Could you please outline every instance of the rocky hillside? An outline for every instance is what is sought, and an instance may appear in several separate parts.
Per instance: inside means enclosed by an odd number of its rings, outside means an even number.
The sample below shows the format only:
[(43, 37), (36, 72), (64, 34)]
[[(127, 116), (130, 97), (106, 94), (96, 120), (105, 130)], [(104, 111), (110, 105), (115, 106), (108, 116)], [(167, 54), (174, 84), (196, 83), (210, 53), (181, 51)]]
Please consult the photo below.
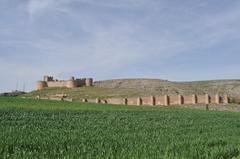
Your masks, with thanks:
[(173, 82), (164, 80), (154, 79), (120, 79), (116, 80), (112, 80), (100, 81), (95, 82), (95, 87), (105, 88), (118, 89), (116, 88), (124, 89), (132, 89), (137, 90), (140, 92), (144, 92), (147, 94), (179, 94), (194, 94), (192, 93), (200, 94), (207, 93), (212, 94), (212, 95), (217, 93), (222, 94), (228, 94), (233, 97), (237, 97), (240, 96), (240, 80), (224, 80), (206, 81), (184, 82)]

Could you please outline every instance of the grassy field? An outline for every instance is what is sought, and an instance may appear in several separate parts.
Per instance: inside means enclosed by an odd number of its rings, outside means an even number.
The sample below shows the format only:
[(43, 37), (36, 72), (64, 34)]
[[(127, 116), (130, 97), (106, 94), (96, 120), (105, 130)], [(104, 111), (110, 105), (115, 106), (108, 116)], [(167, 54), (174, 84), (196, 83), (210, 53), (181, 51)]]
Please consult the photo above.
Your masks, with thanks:
[(196, 159), (200, 158), (204, 159), (209, 158), (237, 158), (240, 154), (240, 113), (221, 112), (162, 107), (145, 107), (123, 106), (104, 105), (73, 103), (49, 101), (42, 101), (11, 98), (0, 98), (0, 158), (85, 158), (121, 158), (189, 158)]

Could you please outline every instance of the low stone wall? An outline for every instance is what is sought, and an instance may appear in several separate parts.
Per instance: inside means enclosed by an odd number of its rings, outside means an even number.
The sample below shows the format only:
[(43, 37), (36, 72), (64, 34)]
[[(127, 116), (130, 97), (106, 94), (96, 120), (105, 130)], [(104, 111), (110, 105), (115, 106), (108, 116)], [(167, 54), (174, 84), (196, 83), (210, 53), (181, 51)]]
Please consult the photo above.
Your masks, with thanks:
[[(138, 105), (138, 98), (127, 98), (127, 104), (125, 105)], [(111, 104), (110, 102), (109, 104)]]
[(36, 99), (42, 100), (46, 100), (61, 101), (66, 101), (71, 102), (74, 100), (71, 98), (66, 97), (68, 96), (64, 96), (60, 97), (62, 96), (52, 95), (54, 96), (44, 96), (40, 97), (42, 96), (37, 96)]
[(156, 96), (144, 97), (124, 98), (120, 98), (100, 99), (98, 98), (94, 101), (97, 103), (115, 104), (120, 105), (148, 105), (152, 106), (157, 105), (161, 105), (165, 106), (172, 105), (186, 105), (205, 104), (227, 104), (229, 103), (229, 99), (228, 96), (218, 96), (220, 95), (211, 96), (207, 94), (203, 95), (198, 95), (192, 94), (194, 95), (187, 95), (167, 96), (169, 95), (161, 96)]
[(207, 102), (206, 97), (205, 95), (200, 95), (198, 96), (197, 97), (197, 103), (200, 104), (208, 104), (210, 102)]
[(183, 96), (183, 103), (186, 104), (196, 104), (196, 96), (194, 95), (189, 95), (187, 96)]
[(164, 96), (158, 96), (160, 97), (155, 97), (156, 101), (156, 103), (155, 101), (156, 105), (165, 105)]

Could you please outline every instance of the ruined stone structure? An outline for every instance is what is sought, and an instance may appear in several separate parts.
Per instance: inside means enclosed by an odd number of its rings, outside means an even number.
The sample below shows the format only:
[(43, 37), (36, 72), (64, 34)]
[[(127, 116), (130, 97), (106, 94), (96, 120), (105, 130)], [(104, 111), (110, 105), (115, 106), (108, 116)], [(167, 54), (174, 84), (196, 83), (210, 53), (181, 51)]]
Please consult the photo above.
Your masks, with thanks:
[(36, 99), (41, 100), (47, 100), (62, 101), (67, 101), (71, 102), (74, 100), (72, 98), (68, 98), (68, 95), (66, 94), (60, 93), (62, 94), (47, 95), (39, 96), (41, 95), (36, 96), (35, 100)]
[(72, 77), (68, 80), (54, 80), (54, 78), (50, 76), (44, 76), (43, 81), (38, 81), (36, 84), (36, 90), (40, 90), (48, 87), (54, 88), (52, 87), (69, 88), (75, 88), (85, 86), (93, 86), (93, 79), (91, 78), (86, 78), (76, 79), (73, 77)]
[[(218, 94), (214, 96), (211, 96), (207, 94), (202, 95), (198, 95), (195, 94), (191, 95), (186, 95), (168, 96), (169, 95), (155, 97), (155, 96), (148, 97), (144, 97), (124, 98), (118, 98), (102, 99), (96, 98), (96, 103), (116, 104), (119, 105), (151, 105), (149, 106), (160, 105), (166, 106), (173, 105), (189, 105), (204, 104), (208, 105), (209, 104), (228, 104), (229, 102), (229, 97), (225, 95), (226, 96), (219, 96)], [(89, 100), (84, 100), (87, 101)]]

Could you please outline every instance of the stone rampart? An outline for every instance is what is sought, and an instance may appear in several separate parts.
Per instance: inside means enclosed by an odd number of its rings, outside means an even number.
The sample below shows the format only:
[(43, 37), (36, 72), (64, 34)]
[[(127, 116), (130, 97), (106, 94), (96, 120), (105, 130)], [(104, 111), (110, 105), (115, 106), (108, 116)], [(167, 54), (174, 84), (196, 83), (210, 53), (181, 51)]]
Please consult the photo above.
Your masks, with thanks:
[(161, 105), (165, 106), (174, 105), (186, 105), (205, 104), (227, 104), (229, 103), (229, 99), (228, 96), (219, 96), (218, 94), (214, 96), (211, 96), (207, 94), (202, 95), (198, 95), (192, 94), (194, 95), (184, 95), (170, 96), (166, 95), (164, 96), (160, 96), (140, 97), (122, 98), (118, 98), (100, 99), (98, 98), (96, 103), (116, 104), (119, 105), (150, 105), (148, 106)]
[[(138, 98), (127, 98), (127, 105), (138, 105)], [(111, 103), (110, 102), (110, 104), (111, 104)]]
[(183, 103), (186, 104), (196, 104), (196, 95), (185, 95), (187, 96), (183, 96)]
[(67, 82), (69, 81), (50, 81), (48, 82), (47, 83), (47, 87), (63, 87), (67, 86)]

